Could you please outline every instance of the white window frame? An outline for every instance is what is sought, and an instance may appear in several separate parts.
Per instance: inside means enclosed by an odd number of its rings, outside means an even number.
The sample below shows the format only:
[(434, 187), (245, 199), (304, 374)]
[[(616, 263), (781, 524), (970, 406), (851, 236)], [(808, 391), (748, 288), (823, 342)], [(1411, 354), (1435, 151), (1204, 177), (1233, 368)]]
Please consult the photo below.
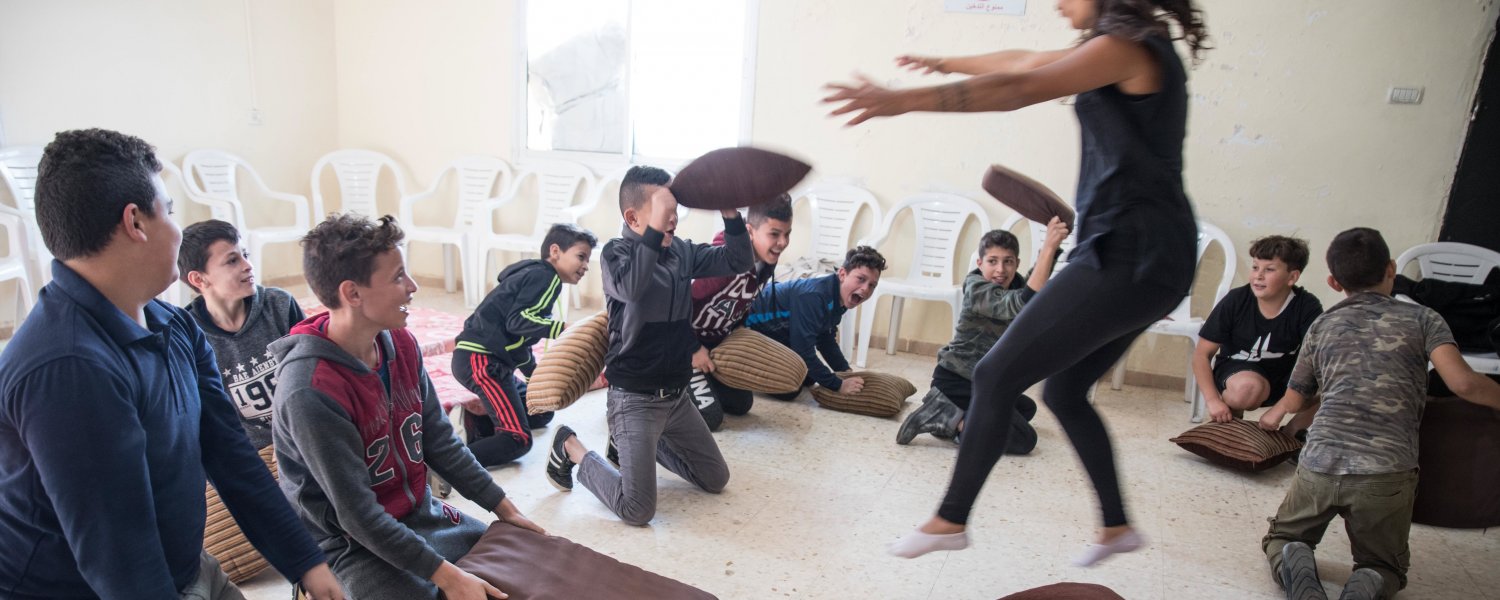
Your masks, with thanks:
[[(633, 165), (646, 164), (677, 171), (694, 157), (661, 157), (633, 154), (634, 143), (631, 120), (627, 118), (624, 127), (625, 150), (618, 153), (557, 150), (542, 151), (529, 149), (527, 145), (528, 101), (528, 45), (526, 31), (528, 2), (550, 0), (518, 0), (516, 4), (514, 64), (515, 72), (514, 77), (515, 127), (513, 133), (514, 160), (522, 169), (542, 162), (564, 160), (584, 164), (599, 174), (604, 174)], [(738, 144), (747, 146), (751, 139), (753, 114), (754, 110), (756, 53), (758, 46), (758, 17), (760, 0), (745, 0), (745, 32), (741, 66), (741, 89)], [(627, 66), (624, 82), (626, 87), (626, 116), (631, 115), (630, 98), (630, 70)], [(629, 23), (627, 22), (627, 39), (629, 35)]]

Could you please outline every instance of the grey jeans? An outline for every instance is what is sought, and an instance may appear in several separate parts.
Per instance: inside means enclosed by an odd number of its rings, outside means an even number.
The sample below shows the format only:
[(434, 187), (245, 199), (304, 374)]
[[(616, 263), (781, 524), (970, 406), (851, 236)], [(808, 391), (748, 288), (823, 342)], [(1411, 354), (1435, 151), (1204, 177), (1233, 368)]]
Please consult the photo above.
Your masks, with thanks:
[(205, 551), (200, 554), (200, 566), (196, 579), (183, 590), (180, 596), (181, 600), (245, 600), (245, 596), (229, 579), (217, 560)]
[(611, 387), (607, 394), (607, 418), (610, 432), (619, 453), (620, 467), (618, 471), (596, 452), (588, 452), (579, 468), (579, 481), (626, 523), (643, 526), (653, 518), (656, 510), (657, 491), (655, 462), (700, 488), (711, 493), (721, 492), (729, 480), (728, 468), (710, 431), (691, 400), (691, 389), (685, 388), (669, 396), (637, 392)]

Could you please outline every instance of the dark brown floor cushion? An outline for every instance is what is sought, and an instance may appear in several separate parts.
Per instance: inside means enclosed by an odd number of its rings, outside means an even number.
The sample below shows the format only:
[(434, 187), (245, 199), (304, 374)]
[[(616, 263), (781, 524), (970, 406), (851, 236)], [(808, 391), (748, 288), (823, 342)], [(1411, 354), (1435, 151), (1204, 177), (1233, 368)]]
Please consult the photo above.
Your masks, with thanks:
[(1124, 598), (1109, 588), (1096, 584), (1064, 582), (1031, 589), (1002, 597), (998, 600), (1124, 600)]
[(799, 160), (773, 152), (750, 147), (736, 147), (713, 150), (695, 159), (680, 171), (668, 186), (680, 204), (691, 208), (720, 210), (746, 207), (773, 199), (795, 187), (811, 170), (810, 165)]
[(788, 393), (798, 391), (807, 374), (806, 364), (794, 351), (764, 335), (745, 327), (741, 327), (733, 331), (716, 347), (709, 352), (715, 368), (713, 376), (722, 383), (738, 389), (767, 393)]
[[(207, 516), (206, 514), (204, 549), (218, 560), (231, 581), (239, 583), (254, 577), (269, 567), (265, 559), (254, 549), (237, 524), (213, 487), (209, 484), (206, 488)], [(268, 446), (259, 452), (274, 477), (278, 476), (273, 446)]]
[(1291, 436), (1281, 431), (1272, 432), (1261, 429), (1257, 424), (1247, 420), (1237, 419), (1224, 423), (1209, 422), (1191, 429), (1170, 440), (1183, 448), (1216, 464), (1245, 471), (1261, 471), (1277, 465), (1293, 456), (1301, 447), (1301, 443)]
[(835, 410), (878, 417), (890, 417), (899, 414), (906, 398), (916, 394), (916, 388), (911, 382), (898, 376), (867, 371), (858, 371), (839, 375), (843, 378), (860, 377), (864, 379), (864, 388), (858, 394), (846, 394), (818, 386), (814, 386), (811, 391), (815, 399), (820, 405)]
[(702, 600), (713, 599), (713, 595), (688, 585), (619, 561), (558, 536), (546, 536), (496, 520), (470, 551), (456, 563), (458, 567), (487, 581), (507, 594), (511, 600), (558, 600), (603, 599)]
[(1424, 410), (1420, 431), (1419, 478), (1412, 518), (1412, 522), (1435, 526), (1459, 528), (1482, 528), (1500, 526), (1500, 412), (1451, 397), (1430, 400)]
[(982, 186), (989, 194), (1027, 219), (1044, 225), (1048, 224), (1053, 217), (1057, 217), (1071, 228), (1075, 217), (1074, 211), (1052, 190), (1034, 179), (1001, 165), (992, 165), (982, 180)]
[(528, 382), (526, 404), (530, 414), (559, 410), (570, 405), (587, 392), (603, 370), (608, 337), (606, 312), (601, 312), (571, 324), (549, 347), (539, 360), (536, 368)]

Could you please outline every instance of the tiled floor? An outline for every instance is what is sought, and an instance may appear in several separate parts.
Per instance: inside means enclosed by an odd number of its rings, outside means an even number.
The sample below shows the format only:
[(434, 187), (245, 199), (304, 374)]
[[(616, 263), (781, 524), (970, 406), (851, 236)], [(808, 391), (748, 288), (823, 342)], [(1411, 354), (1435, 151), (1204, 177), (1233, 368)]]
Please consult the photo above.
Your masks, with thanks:
[[(892, 442), (900, 419), (878, 419), (821, 409), (806, 396), (792, 404), (759, 397), (750, 416), (729, 419), (717, 438), (734, 474), (727, 490), (718, 496), (702, 493), (665, 470), (659, 471), (660, 499), (657, 518), (646, 528), (623, 525), (585, 489), (559, 494), (544, 481), (545, 451), (537, 449), (517, 463), (491, 471), (525, 513), (550, 531), (625, 561), (693, 584), (726, 599), (755, 598), (989, 598), (1062, 580), (1104, 583), (1129, 599), (1278, 598), (1260, 550), (1260, 539), (1293, 471), (1288, 464), (1254, 476), (1224, 471), (1166, 441), (1187, 427), (1188, 407), (1174, 391), (1128, 387), (1120, 392), (1101, 386), (1095, 401), (1112, 430), (1132, 519), (1150, 541), (1147, 548), (1089, 569), (1071, 567), (1069, 560), (1090, 537), (1098, 517), (1092, 493), (1058, 425), (1044, 409), (1037, 419), (1039, 447), (1031, 456), (1003, 458), (973, 513), (971, 549), (904, 560), (885, 556), (884, 545), (923, 521), (935, 508), (951, 470), (955, 446), (926, 436), (906, 448)], [(1411, 582), (1401, 598), (1500, 598), (1500, 532), (1413, 527)], [(571, 425), (592, 449), (604, 448), (604, 392), (597, 390), (559, 414), (556, 422)], [(1337, 520), (1319, 550), (1320, 571), (1334, 596), (1351, 569), (1348, 542)], [(873, 352), (872, 368), (904, 375), (925, 391), (933, 362), (931, 357)], [(287, 599), (288, 585), (269, 571), (243, 587), (251, 599)], [(430, 287), (419, 293), (418, 303), (444, 310), (461, 311), (459, 298)], [(452, 503), (475, 516), (493, 518), (456, 494)], [(539, 433), (543, 448), (552, 435), (549, 429)]]

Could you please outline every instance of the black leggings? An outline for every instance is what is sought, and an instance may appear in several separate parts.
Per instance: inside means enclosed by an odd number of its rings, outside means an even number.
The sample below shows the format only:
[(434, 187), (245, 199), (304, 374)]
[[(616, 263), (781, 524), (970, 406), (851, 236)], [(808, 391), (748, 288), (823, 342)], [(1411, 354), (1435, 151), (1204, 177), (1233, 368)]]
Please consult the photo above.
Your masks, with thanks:
[(1107, 428), (1087, 399), (1087, 391), (1127, 351), (1132, 341), (1151, 324), (1170, 312), (1184, 296), (1166, 287), (1132, 281), (1136, 263), (1120, 259), (1119, 252), (1102, 270), (1078, 263), (1057, 274), (1027, 306), (975, 368), (973, 403), (968, 411), (953, 477), (937, 516), (957, 524), (965, 524), (980, 489), (1007, 446), (1010, 422), (1023, 391), (1045, 378), (1043, 400), (1062, 425), (1088, 473), (1100, 501), (1104, 527), (1127, 524)]

